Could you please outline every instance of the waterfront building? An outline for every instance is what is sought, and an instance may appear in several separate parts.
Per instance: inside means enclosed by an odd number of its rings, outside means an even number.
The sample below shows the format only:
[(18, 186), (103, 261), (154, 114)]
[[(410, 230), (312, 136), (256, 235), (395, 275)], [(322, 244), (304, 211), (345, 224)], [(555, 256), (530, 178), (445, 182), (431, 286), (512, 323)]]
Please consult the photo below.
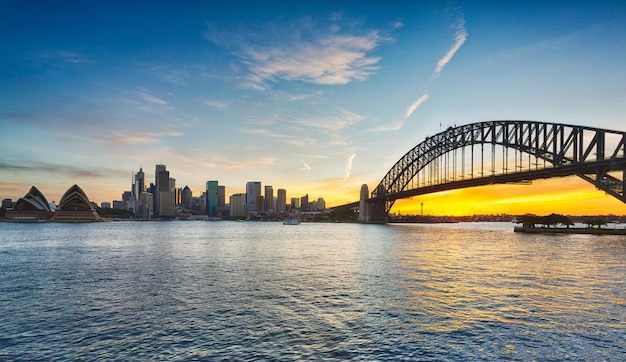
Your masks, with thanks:
[(132, 197), (136, 200), (140, 200), (140, 195), (144, 192), (145, 186), (145, 176), (143, 171), (141, 167), (140, 166), (140, 170), (134, 175), (134, 181), (132, 191)]
[(223, 208), (226, 206), (225, 201), (225, 186), (219, 186), (218, 184), (218, 197), (217, 204), (218, 208)]
[(192, 208), (192, 192), (188, 185), (187, 185), (182, 189), (181, 196), (181, 204), (184, 209), (191, 210)]
[(218, 193), (219, 189), (218, 185), (218, 181), (206, 181), (206, 205), (207, 215), (211, 217), (217, 217), (218, 197)]
[(57, 209), (50, 220), (60, 222), (88, 222), (100, 220), (100, 216), (96, 213), (84, 191), (79, 186), (75, 184), (67, 190), (62, 197)]
[(144, 192), (140, 194), (140, 204), (139, 213), (136, 215), (144, 219), (151, 219), (153, 215), (153, 211), (154, 195), (148, 192)]
[(286, 198), (287, 200), (286, 194), (286, 190), (284, 189), (278, 189), (277, 192), (276, 206), (275, 208), (276, 212), (285, 212), (286, 210)]
[(160, 191), (159, 194), (159, 217), (164, 218), (171, 218), (175, 216), (175, 191)]
[(307, 193), (305, 196), (301, 197), (300, 202), (300, 209), (303, 211), (308, 211), (310, 207), (309, 204), (309, 196)]
[(269, 213), (273, 213), (274, 209), (273, 200), (274, 200), (273, 191), (273, 187), (269, 185), (266, 185), (264, 189), (265, 190), (264, 194), (265, 206), (265, 210)]
[(246, 208), (247, 212), (252, 213), (257, 212), (257, 200), (258, 196), (261, 196), (261, 182), (256, 181), (254, 182), (247, 182), (246, 187)]
[(245, 193), (238, 193), (230, 196), (230, 217), (243, 217), (247, 215), (247, 202)]
[(32, 186), (28, 193), (23, 197), (17, 200), (13, 206), (7, 209), (6, 218), (10, 221), (25, 221), (36, 222), (42, 220), (47, 220), (51, 218), (54, 210), (51, 207), (44, 195), (34, 186)]
[(100, 207), (104, 209), (105, 208), (111, 208), (111, 203), (109, 202), (101, 202), (101, 203)]
[(316, 207), (318, 210), (322, 210), (322, 211), (326, 209), (325, 202), (325, 201), (322, 197), (318, 198), (316, 205)]
[(117, 200), (113, 200), (112, 205), (114, 210), (115, 209), (125, 209), (124, 202), (124, 201)]
[(264, 208), (265, 204), (264, 200), (264, 196), (260, 195), (257, 196), (256, 205), (257, 209), (256, 210), (257, 213), (262, 213), (265, 211)]
[(159, 208), (161, 204), (160, 199), (161, 192), (169, 192), (169, 171), (166, 170), (166, 166), (158, 163), (155, 167), (155, 186), (153, 195), (154, 195), (154, 215), (160, 215), (160, 210)]
[(12, 199), (8, 198), (2, 200), (1, 208), (5, 209), (5, 210), (12, 207), (13, 204)]

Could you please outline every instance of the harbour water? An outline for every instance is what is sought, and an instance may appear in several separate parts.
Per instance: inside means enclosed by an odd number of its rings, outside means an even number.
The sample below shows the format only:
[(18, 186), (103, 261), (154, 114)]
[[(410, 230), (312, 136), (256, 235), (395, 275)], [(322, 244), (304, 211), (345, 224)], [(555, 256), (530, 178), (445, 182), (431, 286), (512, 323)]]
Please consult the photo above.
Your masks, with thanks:
[(122, 222), (75, 224), (43, 223), (30, 224), (0, 223), (0, 360), (123, 360), (127, 361), (256, 360), (626, 360), (626, 236), (568, 235), (533, 235), (514, 233), (512, 223), (413, 224), (399, 225), (308, 224), (286, 226), (281, 223), (243, 222)]

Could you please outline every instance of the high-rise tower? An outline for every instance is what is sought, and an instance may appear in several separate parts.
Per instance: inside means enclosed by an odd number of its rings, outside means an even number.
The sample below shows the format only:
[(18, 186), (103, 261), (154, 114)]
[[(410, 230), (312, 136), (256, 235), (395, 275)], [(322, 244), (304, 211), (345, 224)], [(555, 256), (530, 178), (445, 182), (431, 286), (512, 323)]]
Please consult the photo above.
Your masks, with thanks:
[(269, 185), (266, 185), (264, 189), (265, 190), (264, 195), (265, 206), (264, 211), (268, 212), (272, 212), (274, 211), (273, 200), (274, 202), (273, 195), (273, 187)]
[(257, 212), (257, 204), (258, 196), (261, 196), (261, 182), (247, 182), (246, 187), (246, 208), (247, 212), (252, 213)]
[(214, 217), (217, 216), (218, 196), (218, 181), (207, 181), (206, 184), (206, 207), (207, 215)]

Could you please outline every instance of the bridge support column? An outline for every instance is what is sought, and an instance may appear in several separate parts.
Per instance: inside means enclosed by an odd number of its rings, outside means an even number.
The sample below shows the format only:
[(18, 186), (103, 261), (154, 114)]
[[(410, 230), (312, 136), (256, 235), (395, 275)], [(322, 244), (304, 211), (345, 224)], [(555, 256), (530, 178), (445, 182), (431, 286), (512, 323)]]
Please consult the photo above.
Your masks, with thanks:
[(359, 212), (359, 221), (362, 223), (370, 223), (370, 212), (369, 193), (367, 184), (363, 184), (360, 191)]
[(387, 209), (387, 203), (381, 200), (375, 201), (370, 200), (369, 204), (369, 208), (370, 216), (369, 223), (382, 224), (387, 223), (388, 214)]

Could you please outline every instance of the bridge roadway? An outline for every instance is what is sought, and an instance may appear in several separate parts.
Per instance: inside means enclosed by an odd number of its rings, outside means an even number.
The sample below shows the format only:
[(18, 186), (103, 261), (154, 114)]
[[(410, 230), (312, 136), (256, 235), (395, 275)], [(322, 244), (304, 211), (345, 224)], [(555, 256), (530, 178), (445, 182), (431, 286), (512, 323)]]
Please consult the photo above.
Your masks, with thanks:
[[(427, 139), (405, 154), (389, 171), (367, 199), (333, 208), (359, 208), (361, 222), (370, 223), (385, 223), (390, 209), (396, 200), (436, 192), (493, 184), (514, 183), (533, 180), (576, 175), (593, 184), (597, 188), (626, 203), (624, 192), (626, 188), (626, 132), (601, 129), (591, 127), (528, 121), (491, 121), (470, 124), (448, 129)], [(502, 169), (496, 170), (495, 164), (500, 164)], [(473, 177), (486, 174), (491, 173), (487, 176)], [(481, 147), (475, 152), (475, 146)], [(485, 145), (489, 146), (486, 153)]]

